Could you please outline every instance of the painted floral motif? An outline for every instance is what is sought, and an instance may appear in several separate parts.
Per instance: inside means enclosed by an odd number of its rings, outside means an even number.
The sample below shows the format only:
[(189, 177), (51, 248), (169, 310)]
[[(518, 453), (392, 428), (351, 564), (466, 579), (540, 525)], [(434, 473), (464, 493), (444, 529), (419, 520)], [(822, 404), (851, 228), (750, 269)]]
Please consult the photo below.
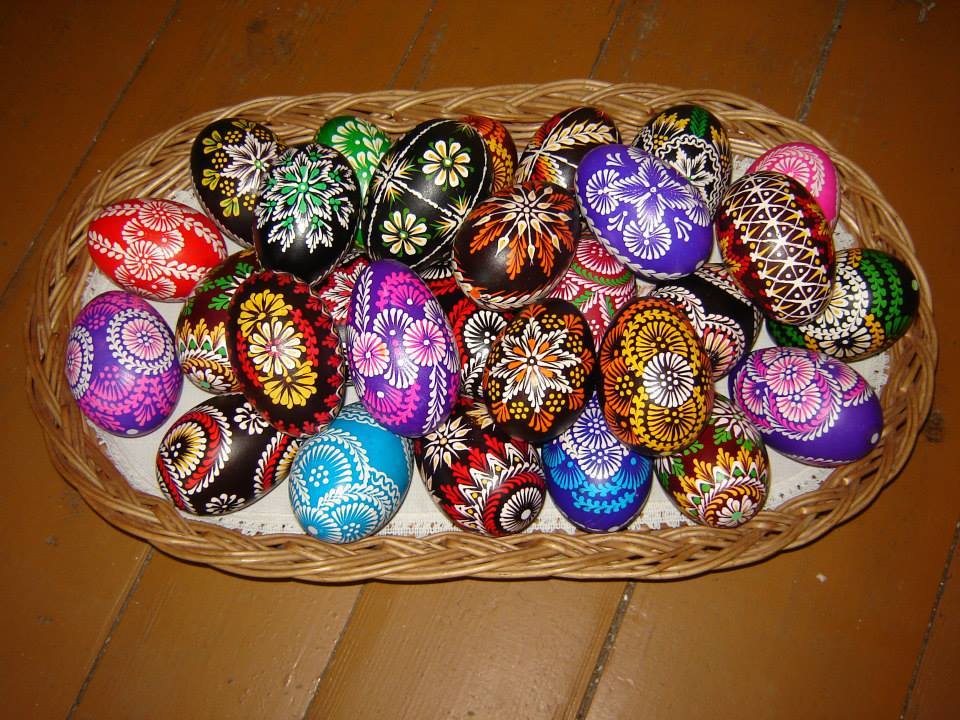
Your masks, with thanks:
[(483, 404), (463, 397), (457, 404), (450, 417), (433, 432), (416, 441), (415, 453), (421, 474), (433, 499), (450, 520), (463, 529), (491, 536), (500, 536), (523, 531), (535, 520), (543, 505), (546, 489), (540, 457), (535, 447), (523, 440), (512, 438), (494, 424)]
[(425, 245), (427, 241), (427, 225), (405, 207), (398, 211), (393, 211), (381, 226), (383, 240), (392, 255), (416, 255)]
[(342, 406), (344, 392), (345, 372), (338, 339), (329, 316), (307, 285), (286, 274), (262, 271), (247, 278), (236, 291), (230, 306), (227, 338), (229, 354), (243, 392), (262, 416), (275, 428), (296, 437), (314, 434), (326, 427)]
[(363, 118), (347, 116), (331, 118), (317, 133), (315, 142), (332, 147), (345, 156), (356, 174), (360, 186), (361, 194), (365, 196), (372, 175), (379, 162), (389, 149), (390, 143), (389, 137), (373, 123)]
[(346, 325), (350, 298), (358, 276), (363, 269), (369, 265), (369, 260), (363, 256), (358, 256), (345, 261), (331, 272), (314, 290), (324, 308), (331, 317), (335, 326), (340, 327)]
[(616, 316), (601, 345), (599, 361), (602, 386), (601, 403), (608, 426), (619, 440), (648, 454), (661, 455), (675, 452), (693, 441), (707, 420), (712, 403), (713, 391), (709, 361), (690, 324), (672, 304), (662, 299), (647, 297), (626, 305)]
[(107, 341), (112, 352), (120, 364), (127, 369), (146, 375), (160, 375), (167, 372), (175, 363), (174, 346), (170, 339), (170, 331), (161, 317), (154, 312), (136, 308), (127, 308), (119, 312), (111, 318), (107, 328)]
[(595, 356), (586, 322), (575, 307), (563, 300), (551, 299), (526, 307), (507, 327), (494, 344), (488, 359), (484, 377), (485, 398), (494, 420), (513, 435), (530, 440), (547, 439), (557, 436), (573, 423), (592, 393)]
[(66, 370), (67, 378), (72, 394), (76, 397), (82, 397), (88, 390), (93, 368), (94, 352), (93, 340), (90, 331), (82, 325), (75, 325), (72, 329), (68, 338), (66, 357)]
[(418, 437), (436, 428), (450, 412), (459, 387), (460, 371), (454, 339), (442, 309), (423, 282), (406, 266), (391, 260), (374, 261), (360, 273), (354, 288), (348, 319), (347, 344), (351, 375), (361, 401), (374, 418), (390, 430), (409, 437)]
[(517, 151), (513, 140), (507, 128), (501, 123), (491, 118), (480, 116), (469, 116), (463, 118), (463, 122), (476, 129), (483, 139), (490, 154), (492, 170), (492, 181), (491, 192), (495, 193), (508, 188), (514, 184), (514, 178), (517, 162)]
[(458, 187), (468, 175), (471, 169), (470, 162), (470, 155), (458, 141), (437, 140), (425, 151), (421, 159), (421, 169), (425, 176), (433, 178), (433, 184), (445, 189)]
[(821, 313), (829, 302), (834, 280), (835, 264), (832, 232), (816, 202), (798, 182), (784, 175), (764, 171), (742, 177), (732, 185), (717, 215), (717, 237), (724, 261), (744, 293), (758, 304), (768, 316), (791, 325), (807, 322)]

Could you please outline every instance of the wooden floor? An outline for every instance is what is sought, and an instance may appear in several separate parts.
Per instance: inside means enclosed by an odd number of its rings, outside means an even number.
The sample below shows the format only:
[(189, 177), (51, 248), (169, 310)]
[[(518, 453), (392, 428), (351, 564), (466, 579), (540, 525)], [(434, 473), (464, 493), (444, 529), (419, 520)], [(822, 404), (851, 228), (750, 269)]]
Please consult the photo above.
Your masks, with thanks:
[[(4, 215), (0, 244), (0, 362), (7, 369), (0, 426), (7, 472), (0, 512), (2, 575), (0, 715), (11, 718), (661, 718), (960, 718), (960, 575), (956, 551), (960, 510), (954, 421), (960, 422), (957, 290), (960, 3), (951, 1), (695, 2), (602, 2), (386, 0), (80, 2), (37, 0), (0, 3), (0, 78)], [(99, 519), (53, 470), (25, 396), (21, 312), (30, 300), (38, 253), (81, 188), (128, 147), (195, 113), (263, 95), (551, 81), (577, 76), (739, 92), (812, 126), (872, 175), (909, 227), (936, 299), (941, 354), (935, 410), (905, 471), (866, 512), (813, 545), (754, 567), (671, 583), (535, 581), (326, 586), (244, 580), (170, 559)]]

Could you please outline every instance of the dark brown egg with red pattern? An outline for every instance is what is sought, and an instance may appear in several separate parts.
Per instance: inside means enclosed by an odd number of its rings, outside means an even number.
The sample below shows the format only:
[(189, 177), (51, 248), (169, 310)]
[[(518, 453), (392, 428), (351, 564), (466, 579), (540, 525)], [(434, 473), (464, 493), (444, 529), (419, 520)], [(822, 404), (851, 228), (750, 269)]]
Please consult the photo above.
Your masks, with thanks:
[(416, 441), (414, 454), (422, 477), (435, 503), (453, 523), (462, 529), (490, 536), (500, 536), (522, 532), (536, 519), (543, 505), (547, 490), (539, 451), (528, 442), (510, 436), (496, 425), (481, 402), (461, 397), (448, 419), (433, 432)]
[(248, 277), (236, 290), (230, 305), (227, 337), (229, 356), (244, 394), (272, 426), (295, 437), (315, 434), (323, 430), (338, 413), (344, 400), (345, 384), (345, 365), (331, 319), (307, 285), (288, 274), (263, 270)]
[(539, 128), (519, 159), (515, 182), (522, 183), (532, 180), (557, 184), (573, 192), (575, 188), (575, 174), (580, 161), (589, 150), (598, 146), (621, 142), (620, 133), (611, 117), (596, 107), (580, 106), (567, 109), (553, 116)]
[(506, 127), (497, 120), (483, 116), (467, 116), (462, 119), (467, 124), (475, 128), (481, 136), (490, 154), (492, 173), (492, 181), (491, 192), (498, 192), (513, 186), (517, 162), (517, 150), (512, 137)]
[(514, 316), (513, 312), (492, 310), (481, 307), (465, 296), (455, 281), (452, 269), (448, 266), (435, 266), (423, 275), (424, 281), (437, 298), (450, 323), (457, 347), (461, 368), (460, 394), (470, 398), (482, 399), (482, 381), (484, 369), (493, 342)]
[(164, 436), (156, 457), (156, 477), (161, 490), (180, 510), (197, 515), (220, 515), (243, 509), (260, 499), (286, 478), (298, 446), (297, 440), (271, 427), (241, 394), (235, 393), (210, 398), (194, 407), (173, 423)]
[(557, 186), (534, 181), (494, 194), (482, 202), (472, 211), (458, 233), (453, 246), (453, 266), (457, 282), (468, 297), (481, 306), (498, 310), (518, 308), (544, 297), (558, 284), (574, 258), (579, 228), (579, 214), (574, 195)]
[(594, 391), (596, 361), (593, 340), (588, 324), (578, 309), (566, 300), (552, 298), (527, 306), (517, 315), (493, 344), (486, 364), (483, 383), (484, 399), (496, 423), (512, 436), (535, 442), (544, 442), (560, 435), (573, 424)]

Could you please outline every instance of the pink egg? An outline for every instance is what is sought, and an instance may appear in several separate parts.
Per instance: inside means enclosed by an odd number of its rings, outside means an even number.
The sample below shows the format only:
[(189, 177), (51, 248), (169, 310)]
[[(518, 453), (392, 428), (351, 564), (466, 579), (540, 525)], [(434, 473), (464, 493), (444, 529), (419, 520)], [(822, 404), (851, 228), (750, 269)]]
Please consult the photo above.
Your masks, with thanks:
[(779, 145), (767, 151), (753, 162), (747, 171), (751, 173), (762, 170), (774, 171), (790, 176), (802, 184), (817, 201), (831, 226), (835, 226), (839, 216), (840, 204), (840, 188), (836, 170), (828, 155), (821, 148), (808, 143), (796, 142)]

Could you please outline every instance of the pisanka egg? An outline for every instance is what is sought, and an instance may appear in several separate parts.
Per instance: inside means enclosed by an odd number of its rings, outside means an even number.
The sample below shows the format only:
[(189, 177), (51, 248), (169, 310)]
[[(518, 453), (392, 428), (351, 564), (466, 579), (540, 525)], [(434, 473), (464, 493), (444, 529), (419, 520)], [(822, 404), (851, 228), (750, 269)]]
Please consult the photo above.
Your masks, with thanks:
[(828, 154), (813, 144), (801, 142), (793, 142), (776, 146), (768, 150), (755, 160), (748, 169), (749, 173), (766, 170), (782, 173), (795, 179), (812, 195), (819, 205), (827, 221), (834, 227), (839, 218), (840, 200), (840, 186), (836, 169)]
[(507, 129), (501, 122), (489, 117), (473, 115), (464, 117), (463, 122), (475, 128), (483, 139), (490, 153), (492, 175), (491, 192), (495, 193), (513, 186), (517, 162), (517, 153), (515, 144), (512, 137)]
[(717, 395), (707, 423), (696, 440), (681, 452), (654, 460), (654, 473), (670, 500), (685, 517), (699, 524), (720, 528), (737, 527), (752, 519), (766, 502), (770, 486), (769, 460), (764, 443), (758, 431), (740, 409), (724, 396)]
[(484, 372), (483, 395), (495, 423), (512, 436), (534, 442), (543, 442), (558, 436), (573, 424), (594, 391), (596, 358), (592, 336), (583, 315), (568, 301), (551, 298), (527, 306), (516, 316), (493, 343)]
[(416, 269), (446, 261), (454, 237), (463, 221), (479, 199), (489, 194), (492, 176), (488, 151), (479, 133), (471, 126), (460, 121), (438, 119), (421, 123), (398, 140), (383, 159), (375, 172), (365, 201), (362, 219), (362, 231), (371, 259), (394, 259)]
[(433, 500), (446, 516), (461, 529), (496, 537), (522, 532), (537, 518), (543, 506), (547, 491), (539, 452), (532, 444), (509, 435), (495, 425), (482, 402), (461, 397), (448, 419), (433, 432), (415, 442), (415, 456), (420, 473)]
[(541, 450), (550, 497), (563, 515), (577, 528), (590, 532), (613, 532), (627, 527), (640, 513), (648, 497), (651, 485), (651, 460), (627, 447), (611, 434), (595, 394), (570, 429), (544, 445)]
[(692, 326), (681, 310), (663, 298), (644, 297), (627, 304), (618, 312), (601, 344), (599, 353), (600, 401), (608, 426), (615, 437), (646, 455), (665, 455), (674, 453), (692, 443), (705, 425), (712, 405), (714, 391), (710, 362)]
[(723, 264), (706, 264), (695, 273), (676, 280), (661, 282), (651, 295), (666, 299), (682, 310), (690, 321), (710, 358), (714, 381), (721, 379), (752, 349), (762, 328), (762, 316), (757, 307), (742, 293)]
[(677, 170), (697, 189), (704, 195), (710, 215), (714, 213), (731, 181), (732, 171), (732, 159), (728, 135), (721, 121), (705, 108), (699, 105), (683, 104), (665, 109), (649, 120), (639, 132), (633, 144), (658, 158)]
[(339, 544), (354, 542), (370, 536), (381, 530), (398, 511), (409, 489), (413, 464), (411, 442), (390, 432), (376, 422), (359, 402), (347, 406), (324, 432), (302, 441), (289, 472), (289, 494), (294, 515), (306, 532), (322, 541)]
[(174, 410), (182, 389), (183, 377), (176, 357), (173, 334), (161, 315), (142, 298), (122, 291), (109, 291), (94, 298), (83, 307), (73, 324), (67, 340), (65, 369), (69, 388), (83, 414), (97, 426), (117, 436), (138, 436), (148, 434), (165, 422)]
[(616, 258), (643, 279), (651, 280), (676, 278), (694, 272), (709, 258), (713, 245), (713, 229), (711, 217), (703, 196), (679, 172), (655, 157), (637, 148), (614, 144), (593, 149), (581, 160), (576, 177), (577, 196), (584, 219), (592, 232)]
[(633, 274), (606, 250), (604, 246), (586, 228), (582, 228), (574, 260), (550, 295), (569, 301), (580, 310), (590, 327), (596, 345), (601, 341), (616, 311), (628, 302), (638, 296), (638, 288)]
[(253, 237), (259, 260), (264, 268), (291, 273), (308, 284), (325, 276), (339, 261), (354, 239), (359, 219), (361, 197), (355, 174), (344, 156), (332, 148), (315, 144), (287, 149), (277, 158), (269, 171), (256, 204)]
[(270, 167), (284, 148), (272, 131), (264, 125), (243, 118), (231, 117), (214, 121), (204, 128), (195, 139), (191, 149), (190, 168), (195, 193), (209, 215), (229, 238), (246, 247), (252, 246), (255, 203)]
[(460, 384), (460, 370), (454, 338), (441, 306), (424, 283), (411, 269), (395, 260), (379, 260), (371, 263), (358, 277), (348, 310), (347, 351), (350, 373), (360, 400), (376, 421), (392, 431), (408, 437), (418, 437), (433, 431), (449, 414), (456, 399)]
[(260, 414), (276, 429), (296, 437), (315, 434), (327, 426), (340, 410), (345, 397), (345, 371), (340, 344), (329, 316), (307, 285), (288, 274), (261, 270), (247, 277), (234, 292), (228, 309), (227, 342), (230, 360), (243, 393)]
[(213, 222), (201, 213), (174, 201), (154, 198), (125, 200), (105, 206), (90, 223), (86, 237), (87, 247), (97, 267), (122, 288), (152, 300), (163, 301), (184, 300), (209, 271), (226, 257), (226, 246), (221, 234)]
[(916, 316), (919, 305), (919, 282), (908, 266), (893, 256), (878, 250), (857, 248), (838, 252), (836, 256), (836, 279), (827, 307), (818, 317), (797, 327), (767, 320), (768, 332), (777, 344), (785, 346), (807, 347), (847, 362), (864, 359), (887, 349), (906, 333)]
[(489, 309), (515, 309), (546, 296), (558, 283), (574, 258), (579, 228), (579, 217), (574, 196), (558, 186), (531, 181), (493, 195), (478, 204), (463, 223), (453, 243), (453, 267), (456, 280), (465, 294), (478, 304)]
[(197, 515), (221, 515), (246, 508), (267, 494), (285, 479), (297, 447), (297, 440), (272, 428), (240, 393), (234, 393), (210, 398), (194, 407), (175, 421), (165, 433), (156, 455), (156, 477), (161, 490), (180, 510)]
[(195, 385), (206, 392), (217, 394), (240, 391), (240, 386), (229, 360), (227, 342), (228, 307), (234, 291), (243, 281), (258, 268), (255, 252), (249, 249), (235, 253), (211, 271), (197, 287), (181, 308), (175, 331), (177, 355), (184, 375)]
[(375, 169), (390, 147), (391, 143), (389, 136), (372, 122), (364, 118), (350, 115), (342, 115), (331, 118), (322, 125), (315, 135), (314, 142), (335, 149), (345, 157), (353, 169), (360, 187), (361, 195), (365, 196)]
[(484, 369), (493, 343), (514, 316), (513, 311), (498, 311), (481, 307), (465, 296), (454, 278), (452, 267), (437, 264), (423, 273), (424, 281), (437, 299), (447, 316), (457, 348), (461, 369), (460, 395), (472, 398), (482, 398), (482, 381)]
[(871, 452), (880, 440), (883, 430), (883, 415), (878, 396), (858, 372), (841, 361), (811, 350), (799, 348), (770, 347), (756, 350), (746, 357), (728, 377), (730, 395), (758, 430), (769, 447), (802, 463), (829, 468), (855, 461)]
[(516, 174), (516, 182), (523, 183), (531, 180), (556, 184), (572, 192), (575, 190), (575, 176), (579, 163), (590, 150), (598, 146), (620, 142), (620, 134), (612, 118), (601, 109), (589, 106), (576, 106), (556, 114), (541, 125), (520, 157)]
[(790, 325), (806, 323), (824, 311), (829, 300), (835, 276), (835, 255), (832, 231), (816, 201), (798, 181), (779, 173), (762, 171), (743, 176), (733, 183), (724, 197), (716, 217), (717, 238), (723, 261), (744, 293), (759, 306), (766, 316)]

